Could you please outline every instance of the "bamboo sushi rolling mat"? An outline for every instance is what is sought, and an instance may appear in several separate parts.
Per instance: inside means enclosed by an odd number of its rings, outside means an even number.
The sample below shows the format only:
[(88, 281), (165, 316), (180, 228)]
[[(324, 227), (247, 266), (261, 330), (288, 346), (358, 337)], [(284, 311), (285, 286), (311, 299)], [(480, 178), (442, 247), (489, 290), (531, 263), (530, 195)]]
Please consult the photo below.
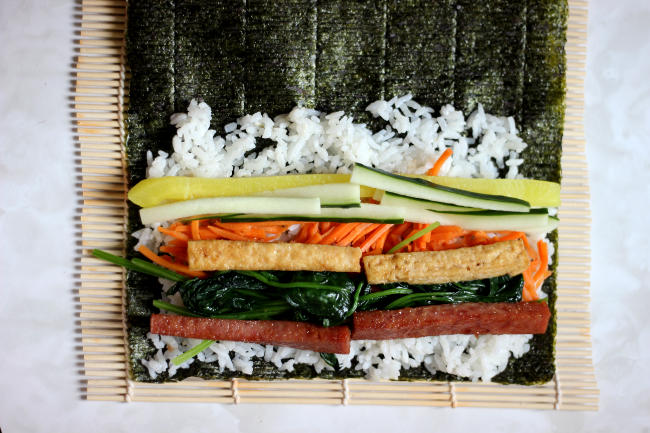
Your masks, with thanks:
[(85, 374), (85, 397), (89, 400), (179, 402), (394, 405), (582, 410), (598, 410), (599, 397), (592, 361), (590, 326), (590, 202), (584, 132), (584, 91), (587, 33), (587, 1), (570, 0), (566, 50), (567, 65), (566, 106), (562, 160), (562, 180), (559, 235), (559, 262), (557, 280), (557, 305), (556, 372), (553, 380), (543, 385), (527, 386), (464, 382), (371, 382), (358, 379), (317, 380), (248, 381), (243, 379), (216, 381), (190, 379), (176, 383), (154, 384), (136, 382), (129, 380), (126, 337), (124, 275), (123, 269), (93, 258), (89, 252), (95, 247), (123, 256), (127, 222), (123, 113), (128, 102), (125, 50), (126, 0), (82, 0), (76, 24), (78, 55), (73, 66), (75, 78), (73, 114), (80, 157), (77, 163), (81, 174), (80, 193), (84, 202), (78, 216), (81, 226), (81, 271), (77, 280), (82, 354)]

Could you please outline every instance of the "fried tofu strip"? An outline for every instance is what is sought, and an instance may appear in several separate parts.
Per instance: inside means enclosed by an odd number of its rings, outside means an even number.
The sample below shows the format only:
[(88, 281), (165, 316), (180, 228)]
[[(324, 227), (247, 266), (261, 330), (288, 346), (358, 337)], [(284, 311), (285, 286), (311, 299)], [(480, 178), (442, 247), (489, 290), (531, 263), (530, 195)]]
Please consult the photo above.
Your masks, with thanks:
[(218, 240), (201, 240), (188, 242), (188, 259), (190, 269), (207, 271), (220, 270), (252, 270), (307, 271), (360, 272), (361, 251), (359, 248), (324, 245), (292, 243), (261, 243), (242, 241)]
[(397, 282), (406, 282), (410, 284), (435, 284), (491, 278), (507, 274), (512, 276), (520, 274), (528, 267), (530, 260), (522, 241), (519, 239), (510, 241), (500, 242), (492, 244), (450, 250), (436, 251), (403, 253), (365, 256), (363, 262), (369, 284), (381, 284)]

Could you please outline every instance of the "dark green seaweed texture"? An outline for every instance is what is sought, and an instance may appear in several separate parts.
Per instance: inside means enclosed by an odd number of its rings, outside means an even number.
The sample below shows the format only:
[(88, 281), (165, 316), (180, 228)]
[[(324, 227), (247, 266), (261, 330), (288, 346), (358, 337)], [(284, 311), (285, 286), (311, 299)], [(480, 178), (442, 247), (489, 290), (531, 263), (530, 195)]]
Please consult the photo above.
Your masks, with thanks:
[[(531, 178), (559, 181), (564, 112), (566, 19), (568, 13), (566, 0), (442, 0), (438, 1), (410, 0), (351, 1), (335, 0), (226, 0), (129, 0), (126, 56), (131, 72), (127, 154), (130, 186), (145, 177), (146, 151), (170, 150), (174, 128), (169, 126), (169, 115), (185, 109), (192, 98), (201, 98), (210, 104), (214, 114), (212, 126), (220, 135), (224, 124), (243, 114), (262, 110), (272, 116), (289, 111), (296, 103), (328, 111), (344, 109), (362, 121), (370, 120), (364, 109), (371, 101), (412, 91), (417, 101), (437, 109), (450, 102), (468, 114), (480, 101), (490, 113), (514, 116), (528, 145), (520, 172)], [(148, 316), (155, 310), (150, 302), (161, 295), (156, 279), (128, 273), (127, 280), (127, 313), (130, 324), (129, 340), (133, 378), (152, 382), (139, 360), (152, 356), (156, 350), (146, 338)], [(550, 380), (553, 375), (555, 324), (554, 318), (546, 334), (533, 337), (530, 351), (520, 359), (511, 359), (508, 368), (494, 379), (504, 383), (536, 383)], [(281, 372), (265, 361), (256, 359), (253, 377), (262, 379), (300, 377), (357, 377), (363, 374), (356, 370), (317, 373), (310, 367), (298, 366), (293, 373)], [(180, 370), (173, 379), (162, 375), (155, 381), (178, 380), (191, 375), (207, 378), (227, 378), (236, 375), (196, 361), (189, 370)], [(401, 380), (435, 380), (460, 379), (444, 374), (432, 375), (422, 368), (402, 371)], [(555, 282), (551, 278), (544, 284), (553, 313), (555, 304)], [(130, 206), (129, 231), (141, 228), (136, 208)], [(133, 240), (129, 240), (128, 250), (132, 252)], [(267, 139), (259, 148), (270, 144)]]
[(515, 115), (519, 119), (523, 94), (524, 60), (526, 37), (526, 0), (493, 0), (487, 1), (459, 0), (457, 4), (456, 57), (454, 75), (455, 95), (454, 100), (456, 108), (468, 113), (474, 110), (479, 102), (483, 104), (486, 111), (491, 113)]
[(156, 151), (161, 148), (167, 149), (171, 147), (171, 139), (175, 129), (169, 126), (169, 115), (174, 111), (174, 17), (172, 0), (164, 0), (152, 1), (138, 0), (129, 2), (129, 20), (127, 36), (127, 61), (131, 68), (129, 112), (127, 116), (129, 184), (132, 185), (145, 176), (146, 160), (146, 150)]
[(454, 101), (454, 73), (456, 42), (456, 1), (450, 0), (431, 1), (423, 0), (387, 0), (386, 62), (385, 81), (385, 97), (390, 98), (410, 92), (414, 94), (418, 102), (436, 108)]
[(185, 111), (191, 99), (196, 98), (204, 100), (212, 109), (212, 126), (221, 135), (223, 125), (244, 114), (245, 52), (245, 13), (243, 1), (211, 1), (175, 0), (174, 16), (174, 37), (175, 45), (174, 58), (175, 99), (174, 110), (178, 112)]
[(287, 112), (297, 104), (313, 108), (316, 104), (315, 96), (317, 41), (317, 12), (316, 0), (247, 0), (246, 5), (246, 113), (253, 113), (258, 111), (278, 114)]
[(369, 113), (363, 113), (369, 101), (383, 98), (386, 19), (385, 1), (367, 2), (358, 2), (343, 0), (319, 0), (318, 5), (318, 32), (316, 68), (316, 97), (319, 102), (319, 109), (329, 112), (342, 110), (354, 113), (361, 117), (358, 121), (370, 121)]
[(520, 172), (527, 177), (559, 182), (561, 178), (561, 168), (560, 164), (565, 106), (564, 102), (566, 65), (564, 48), (568, 11), (568, 6), (565, 1), (550, 0), (530, 1), (527, 12), (527, 45), (525, 57), (524, 98), (521, 129), (523, 139), (530, 145), (521, 155), (527, 160), (536, 162), (520, 168)]

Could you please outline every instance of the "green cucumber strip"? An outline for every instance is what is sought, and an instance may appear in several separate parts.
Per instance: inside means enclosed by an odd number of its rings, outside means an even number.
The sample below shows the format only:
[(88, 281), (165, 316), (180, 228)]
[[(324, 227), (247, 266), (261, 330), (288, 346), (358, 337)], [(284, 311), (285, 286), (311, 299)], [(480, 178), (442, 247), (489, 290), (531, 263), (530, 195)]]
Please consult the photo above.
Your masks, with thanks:
[(414, 208), (437, 211), (450, 211), (459, 212), (478, 211), (478, 208), (466, 207), (459, 206), (416, 198), (388, 192), (385, 191), (380, 201), (383, 204), (391, 206), (397, 206), (409, 208)]
[(556, 217), (548, 216), (548, 224), (544, 227), (534, 229), (526, 230), (527, 234), (533, 235), (533, 237), (542, 237), (546, 234), (558, 228), (559, 224), (559, 219)]
[(198, 354), (210, 346), (215, 341), (211, 340), (205, 340), (200, 343), (187, 351), (176, 357), (171, 360), (174, 365), (178, 366), (184, 363)]
[(147, 208), (140, 209), (140, 216), (143, 225), (207, 214), (228, 213), (252, 213), (256, 212), (273, 214), (290, 213), (295, 213), (311, 215), (316, 215), (320, 213), (320, 200), (316, 197), (308, 198), (263, 197), (219, 197), (215, 198), (205, 198), (185, 201)]
[(361, 203), (359, 207), (349, 208), (322, 208), (320, 214), (315, 216), (310, 215), (298, 214), (267, 215), (261, 214), (251, 214), (220, 218), (224, 222), (244, 222), (267, 221), (279, 220), (286, 221), (316, 221), (339, 222), (367, 222), (387, 224), (398, 224), (404, 222), (406, 213), (406, 209), (397, 207), (364, 203)]
[(514, 212), (527, 212), (531, 209), (529, 203), (523, 200), (509, 197), (476, 193), (435, 184), (423, 179), (406, 177), (356, 163), (351, 176), (350, 182), (388, 191), (402, 195), (467, 207)]
[[(254, 222), (277, 221), (315, 222), (337, 222), (341, 223), (356, 222), (368, 222), (380, 224), (400, 224), (404, 222), (403, 218), (388, 219), (374, 218), (350, 217), (341, 218), (333, 217), (313, 217), (302, 215), (275, 215), (253, 214), (247, 214), (234, 217), (221, 218), (221, 222)], [(333, 209), (331, 208), (323, 208), (326, 209)]]
[(229, 213), (227, 214), (221, 214), (205, 215), (194, 217), (181, 219), (180, 221), (185, 223), (190, 222), (196, 220), (217, 219), (227, 218), (232, 217), (238, 216), (244, 214), (238, 213)]
[(433, 230), (441, 224), (438, 222), (436, 222), (429, 225), (423, 229), (415, 233), (411, 236), (405, 239), (393, 247), (388, 251), (388, 255), (394, 253), (398, 251), (412, 242), (425, 235)]
[(548, 214), (540, 212), (523, 213), (519, 212), (486, 211), (486, 210), (471, 212), (436, 212), (427, 210), (413, 209), (408, 212), (407, 222), (426, 223), (439, 222), (443, 225), (457, 225), (468, 230), (475, 230), (492, 231), (507, 230), (529, 232), (538, 232), (544, 230), (548, 224)]
[(329, 184), (313, 185), (301, 187), (279, 189), (262, 193), (260, 196), (275, 197), (300, 197), (305, 198), (318, 197), (320, 200), (321, 207), (359, 207), (361, 202), (360, 195), (360, 186), (356, 184), (346, 183), (333, 183)]

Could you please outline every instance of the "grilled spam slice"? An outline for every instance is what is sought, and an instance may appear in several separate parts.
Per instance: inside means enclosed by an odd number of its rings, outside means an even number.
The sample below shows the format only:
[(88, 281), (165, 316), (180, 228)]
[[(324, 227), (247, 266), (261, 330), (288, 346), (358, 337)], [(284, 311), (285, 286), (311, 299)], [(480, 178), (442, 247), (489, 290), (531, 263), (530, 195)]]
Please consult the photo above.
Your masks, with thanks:
[(530, 259), (522, 242), (520, 239), (452, 250), (373, 255), (364, 257), (363, 262), (368, 282), (372, 284), (383, 284), (397, 282), (406, 282), (410, 284), (438, 284), (452, 282), (491, 278), (507, 274), (512, 276), (520, 274), (528, 267)]
[(293, 243), (263, 243), (240, 241), (218, 240), (202, 240), (188, 242), (188, 256), (190, 269), (195, 270), (213, 271), (218, 270), (263, 270), (296, 271), (360, 272), (361, 251), (359, 248)]

